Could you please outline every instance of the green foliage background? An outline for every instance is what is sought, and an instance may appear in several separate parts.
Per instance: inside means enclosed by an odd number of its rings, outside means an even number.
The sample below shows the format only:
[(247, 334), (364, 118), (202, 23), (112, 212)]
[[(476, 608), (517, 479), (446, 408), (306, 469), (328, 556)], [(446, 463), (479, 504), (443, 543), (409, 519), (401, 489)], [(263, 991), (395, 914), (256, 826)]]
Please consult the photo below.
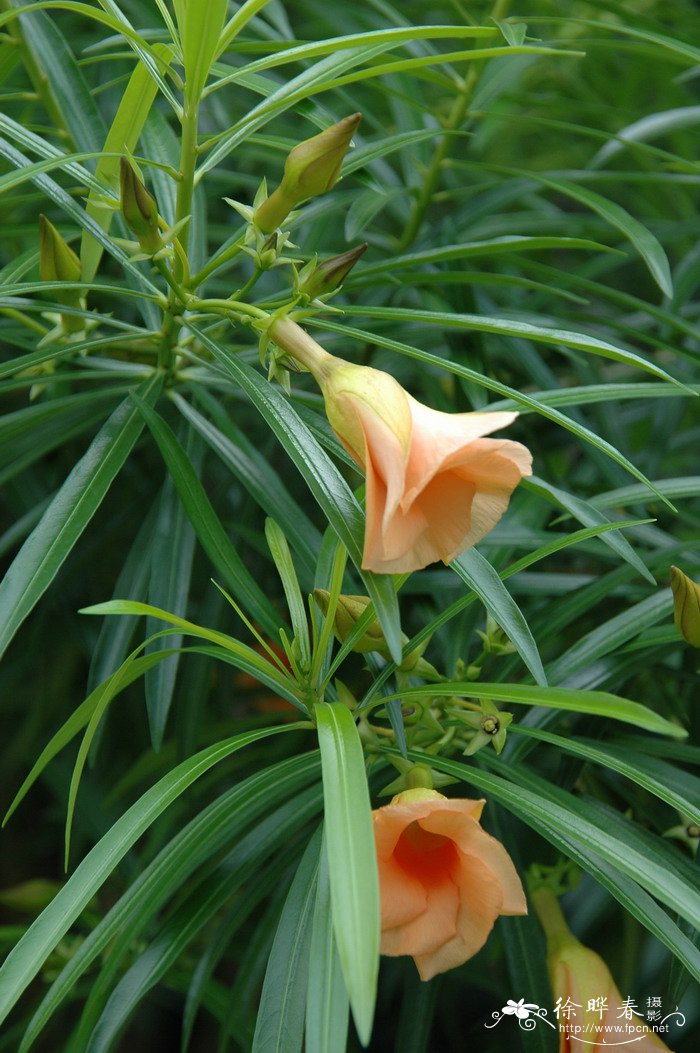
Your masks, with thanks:
[[(700, 15), (692, 1), (392, 4), (388, 2), (197, 4), (138, 1), (0, 3), (0, 515), (0, 613), (3, 810), (54, 733), (60, 747), (2, 833), (3, 948), (12, 953), (0, 975), (1, 1050), (180, 1049), (300, 1050), (307, 1008), (307, 1050), (345, 1050), (346, 985), (361, 1033), (372, 1019), (374, 915), (335, 905), (335, 938), (327, 903), (344, 870), (321, 850), (322, 784), (315, 729), (289, 728), (277, 702), (285, 682), (230, 637), (256, 648), (252, 634), (210, 580), (216, 579), (275, 644), (289, 609), (263, 524), (272, 515), (288, 541), (302, 596), (342, 574), (336, 530), (351, 553), (342, 590), (370, 590), (388, 637), (433, 635), (425, 658), (457, 683), (480, 654), (487, 608), (517, 646), (514, 654), (481, 656), (489, 696), (516, 715), (504, 753), (435, 761), (464, 781), (457, 792), (489, 798), (486, 820), (520, 867), (572, 858), (585, 874), (564, 902), (575, 933), (605, 957), (623, 993), (681, 1005), (689, 1021), (673, 1049), (691, 1051), (699, 1015), (698, 870), (686, 829), (698, 821), (697, 658), (672, 625), (671, 564), (700, 578), (698, 445)], [(533, 450), (536, 477), (520, 486), (501, 525), (453, 567), (432, 567), (401, 582), (359, 575), (351, 563), (362, 534), (361, 479), (328, 429), (320, 396), (307, 377), (293, 375), (290, 398), (258, 370), (257, 334), (201, 304), (186, 317), (149, 261), (131, 262), (120, 217), (101, 235), (99, 202), (118, 196), (118, 155), (130, 149), (169, 224), (189, 214), (189, 271), (211, 271), (198, 295), (220, 302), (247, 285), (255, 266), (245, 253), (208, 268), (245, 230), (224, 197), (251, 204), (262, 178), (276, 186), (290, 147), (356, 110), (365, 115), (335, 190), (304, 205), (291, 225), (294, 258), (329, 257), (365, 240), (370, 247), (328, 310), (303, 323), (335, 355), (388, 370), (418, 399), (440, 410), (518, 408), (513, 436)], [(541, 933), (533, 917), (501, 921), (484, 950), (459, 970), (421, 985), (411, 961), (382, 959), (371, 1050), (550, 1048), (548, 1034), (482, 1027), (508, 997), (550, 1005)], [(350, 875), (371, 899), (372, 860), (366, 854), (355, 724), (340, 719), (333, 684), (314, 693), (325, 750), (326, 838), (352, 854)], [(83, 258), (87, 308), (66, 307), (60, 286), (39, 282), (37, 215), (45, 213)], [(413, 689), (412, 701), (434, 697), (434, 686), (392, 679), (396, 667), (349, 653), (338, 672), (363, 702)], [(229, 637), (161, 636), (124, 668), (129, 652), (168, 623), (128, 606), (121, 617), (77, 613), (112, 598), (150, 604)], [(248, 302), (276, 306), (289, 300), (290, 268), (262, 273)], [(368, 772), (373, 805), (392, 770), (374, 753)], [(80, 337), (51, 332), (60, 313), (89, 322)], [(68, 874), (63, 873), (63, 822), (76, 794)], [(78, 753), (79, 736), (95, 706), (112, 703)], [(341, 977), (333, 941), (357, 930)], [(350, 766), (351, 785), (332, 770), (332, 745)], [(351, 789), (359, 817), (344, 826), (339, 816)], [(122, 666), (113, 701), (97, 688)], [(197, 130), (188, 118), (206, 82)], [(187, 164), (201, 175), (189, 201)], [(235, 21), (219, 56), (220, 26)]]

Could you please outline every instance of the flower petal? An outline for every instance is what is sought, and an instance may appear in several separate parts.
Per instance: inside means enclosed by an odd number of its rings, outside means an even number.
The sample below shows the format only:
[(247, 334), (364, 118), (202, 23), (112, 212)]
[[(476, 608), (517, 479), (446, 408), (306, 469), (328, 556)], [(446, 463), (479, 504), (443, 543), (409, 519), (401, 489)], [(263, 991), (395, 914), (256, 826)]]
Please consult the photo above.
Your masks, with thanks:
[(413, 422), (412, 440), (406, 478), (406, 489), (408, 496), (414, 491), (419, 493), (438, 472), (452, 466), (453, 460), (472, 443), (484, 436), (509, 425), (517, 418), (517, 413), (509, 412), (452, 414), (434, 410), (407, 395)]
[(460, 816), (461, 822), (457, 823), (446, 817), (447, 813), (443, 811), (432, 815), (421, 822), (422, 826), (437, 834), (449, 835), (456, 843), (463, 857), (463, 866), (468, 869), (472, 860), (476, 859), (488, 868), (491, 882), (497, 881), (502, 891), (502, 903), (498, 913), (522, 915), (527, 913), (527, 905), (523, 888), (520, 879), (509, 855), (501, 843), (489, 834), (475, 821), (466, 816)]
[(413, 920), (401, 926), (382, 931), (381, 942), (381, 953), (394, 956), (409, 954), (414, 956), (433, 953), (457, 936), (458, 930), (457, 922), (460, 909), (459, 890), (446, 874), (445, 880), (431, 887), (427, 893), (427, 909)]
[(393, 929), (413, 921), (427, 909), (428, 897), (425, 889), (419, 881), (404, 871), (393, 859), (379, 861), (382, 928)]

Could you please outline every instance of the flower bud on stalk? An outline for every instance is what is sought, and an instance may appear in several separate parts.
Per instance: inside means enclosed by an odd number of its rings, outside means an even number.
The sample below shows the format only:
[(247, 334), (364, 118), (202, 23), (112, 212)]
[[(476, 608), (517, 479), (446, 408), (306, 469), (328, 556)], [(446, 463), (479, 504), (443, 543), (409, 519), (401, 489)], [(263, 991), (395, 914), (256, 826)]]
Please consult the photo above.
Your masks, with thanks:
[(312, 299), (328, 295), (336, 291), (344, 282), (346, 278), (368, 247), (367, 242), (320, 263), (301, 283), (298, 292)]
[[(354, 629), (357, 622), (367, 609), (372, 600), (367, 596), (347, 595), (341, 594), (338, 599), (334, 617), (333, 631), (337, 639), (342, 645)], [(369, 624), (360, 638), (353, 645), (352, 650), (357, 653), (375, 652), (390, 661), (391, 655), (379, 622), (376, 617)], [(440, 679), (439, 675), (433, 667), (420, 657), (430, 643), (429, 638), (405, 656), (399, 668), (404, 672), (412, 672), (418, 676), (426, 676), (430, 679)], [(324, 616), (328, 613), (330, 594), (327, 590), (316, 588), (313, 595)], [(402, 633), (403, 646), (408, 642), (408, 637)]]
[(357, 113), (344, 119), (317, 135), (299, 144), (291, 150), (286, 160), (281, 185), (254, 211), (253, 222), (262, 233), (269, 233), (278, 228), (292, 210), (304, 200), (317, 196), (330, 190), (338, 180), (341, 166), (351, 140), (361, 120), (361, 114)]
[[(44, 215), (40, 215), (39, 221), (40, 239), (40, 276), (42, 281), (49, 282), (63, 281), (68, 282), (78, 282), (81, 277), (81, 267), (79, 258), (55, 227)], [(80, 290), (74, 289), (58, 290), (52, 293), (56, 301), (67, 306), (78, 308), (83, 307), (83, 296)], [(85, 328), (84, 318), (61, 314), (61, 324), (66, 332), (80, 332)]]
[[(557, 896), (545, 885), (532, 890), (531, 899), (547, 939), (547, 959), (553, 994), (560, 1006), (567, 1005), (566, 1015), (561, 1016), (559, 1053), (568, 1053), (575, 1048), (571, 1035), (583, 1034), (587, 1036), (586, 1044), (591, 1053), (600, 1053), (614, 1043), (620, 1024), (623, 999), (604, 960), (596, 953), (579, 942), (569, 929), (558, 902)], [(669, 1049), (638, 1015), (633, 1014), (637, 1035), (631, 1042), (637, 1053), (656, 1053)]]
[(677, 629), (686, 642), (695, 647), (700, 647), (700, 586), (676, 567), (671, 567), (671, 586), (673, 594), (674, 608), (674, 621)]
[(159, 231), (157, 202), (148, 191), (127, 158), (123, 157), (120, 160), (120, 184), (121, 210), (127, 225), (136, 236), (143, 252), (152, 255), (162, 247), (162, 241)]

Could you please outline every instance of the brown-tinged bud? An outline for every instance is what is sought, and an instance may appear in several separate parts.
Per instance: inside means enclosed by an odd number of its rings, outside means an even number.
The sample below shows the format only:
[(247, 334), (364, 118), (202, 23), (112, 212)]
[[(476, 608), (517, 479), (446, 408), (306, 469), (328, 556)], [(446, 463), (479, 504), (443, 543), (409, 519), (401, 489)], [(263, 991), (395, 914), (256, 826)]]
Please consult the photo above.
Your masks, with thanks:
[[(39, 264), (41, 280), (47, 282), (78, 282), (81, 277), (81, 267), (79, 258), (52, 223), (43, 215), (39, 216), (40, 245)], [(77, 289), (58, 290), (54, 290), (53, 297), (57, 302), (72, 307), (82, 307), (82, 292)], [(84, 327), (84, 319), (70, 315), (62, 315), (61, 318), (64, 329), (70, 332), (80, 332)]]
[(329, 191), (337, 181), (344, 158), (352, 138), (361, 120), (361, 114), (357, 113), (344, 119), (315, 136), (300, 143), (292, 149), (286, 160), (281, 184), (254, 212), (253, 223), (264, 233), (270, 233), (277, 228), (297, 205), (307, 199)]
[(673, 594), (674, 610), (674, 621), (677, 629), (686, 642), (695, 647), (700, 647), (700, 585), (694, 581), (676, 567), (671, 567), (671, 586)]
[(354, 248), (328, 259), (319, 264), (307, 278), (301, 283), (299, 291), (311, 299), (326, 295), (338, 289), (344, 282), (347, 276), (369, 246), (366, 242)]
[(127, 158), (123, 156), (120, 160), (120, 180), (121, 210), (127, 225), (136, 236), (143, 251), (151, 256), (163, 246), (159, 232), (157, 203), (147, 189)]

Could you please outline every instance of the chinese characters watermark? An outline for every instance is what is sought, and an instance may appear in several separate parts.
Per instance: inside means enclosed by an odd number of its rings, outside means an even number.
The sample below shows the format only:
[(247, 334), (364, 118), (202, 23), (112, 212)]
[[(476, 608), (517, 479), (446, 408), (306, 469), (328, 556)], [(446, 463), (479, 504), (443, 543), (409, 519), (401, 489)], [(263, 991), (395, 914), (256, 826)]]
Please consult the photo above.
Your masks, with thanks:
[(521, 998), (517, 1001), (509, 998), (506, 1005), (490, 1014), (492, 1022), (484, 1024), (485, 1028), (494, 1028), (507, 1016), (515, 1019), (522, 1030), (531, 1031), (541, 1022), (553, 1029), (569, 1036), (570, 1040), (586, 1045), (625, 1046), (638, 1042), (646, 1035), (653, 1033), (659, 1036), (668, 1036), (673, 1028), (682, 1028), (687, 1021), (677, 1005), (672, 1011), (665, 1013), (660, 995), (646, 997), (644, 1010), (640, 1010), (632, 997), (623, 998), (618, 1005), (606, 995), (587, 999), (585, 1008), (568, 997), (564, 1000), (560, 997), (553, 1008), (553, 1020), (546, 1008)]

